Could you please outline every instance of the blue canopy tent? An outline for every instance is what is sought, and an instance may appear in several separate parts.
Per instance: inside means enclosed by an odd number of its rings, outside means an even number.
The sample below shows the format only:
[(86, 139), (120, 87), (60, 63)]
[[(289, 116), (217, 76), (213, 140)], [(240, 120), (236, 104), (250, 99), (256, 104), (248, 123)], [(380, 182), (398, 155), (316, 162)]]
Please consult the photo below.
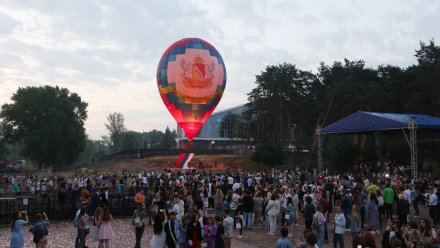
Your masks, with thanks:
[[(316, 131), (318, 138), (318, 169), (322, 171), (322, 136), (326, 134), (339, 134), (348, 133), (357, 134), (381, 131), (402, 130), (411, 148), (411, 169), (413, 178), (417, 176), (417, 129), (440, 129), (440, 118), (430, 116), (426, 115), (408, 114), (382, 113), (374, 112), (365, 112), (359, 111), (336, 122)], [(410, 137), (409, 140), (405, 132), (408, 128)]]

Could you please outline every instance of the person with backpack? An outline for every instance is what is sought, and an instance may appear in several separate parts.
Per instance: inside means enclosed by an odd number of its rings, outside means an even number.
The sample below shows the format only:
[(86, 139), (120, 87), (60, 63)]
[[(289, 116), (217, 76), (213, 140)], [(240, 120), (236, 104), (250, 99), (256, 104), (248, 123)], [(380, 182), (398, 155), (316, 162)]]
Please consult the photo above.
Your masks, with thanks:
[(135, 237), (136, 239), (135, 248), (140, 248), (141, 246), (141, 242), (143, 234), (145, 229), (145, 225), (143, 221), (144, 215), (145, 217), (145, 212), (142, 206), (143, 205), (138, 205), (138, 207), (134, 212), (133, 214), (132, 225), (135, 226)]
[(36, 248), (46, 248), (48, 239), (48, 231), (49, 221), (45, 212), (41, 213), (37, 213), (35, 217), (37, 222), (31, 227), (30, 232), (34, 235), (33, 240), (36, 245)]
[(318, 247), (323, 247), (324, 242), (325, 226), (326, 221), (326, 217), (322, 212), (322, 206), (320, 205), (319, 204), (316, 208), (316, 212), (313, 217), (314, 227), (316, 229), (317, 233), (317, 243)]
[(77, 236), (75, 240), (75, 248), (85, 248), (86, 246), (86, 236), (89, 234), (90, 230), (89, 225), (86, 223), (89, 221), (89, 217), (86, 212), (86, 206), (82, 206), (80, 210), (79, 209), (74, 220), (74, 225), (77, 229)]

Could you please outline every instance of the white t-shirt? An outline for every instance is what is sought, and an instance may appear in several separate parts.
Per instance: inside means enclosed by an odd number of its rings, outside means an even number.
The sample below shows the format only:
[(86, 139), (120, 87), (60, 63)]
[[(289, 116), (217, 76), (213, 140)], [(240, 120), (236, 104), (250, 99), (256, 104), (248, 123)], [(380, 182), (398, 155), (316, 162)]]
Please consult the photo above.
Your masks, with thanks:
[(262, 177), (259, 176), (255, 177), (255, 179), (258, 185), (259, 183), (260, 185), (261, 178)]
[(364, 181), (364, 186), (367, 187), (368, 187), (370, 183), (368, 178), (367, 177)]
[(407, 201), (411, 203), (411, 191), (408, 189), (406, 189), (403, 193), (404, 196)]
[(432, 195), (431, 193), (429, 197), (429, 201), (428, 205), (431, 206), (437, 205), (437, 201), (438, 199), (436, 194), (434, 193)]
[(234, 192), (241, 187), (241, 184), (237, 182), (235, 183), (234, 183), (232, 188)]
[(253, 180), (250, 176), (247, 181), (248, 187), (252, 186)]

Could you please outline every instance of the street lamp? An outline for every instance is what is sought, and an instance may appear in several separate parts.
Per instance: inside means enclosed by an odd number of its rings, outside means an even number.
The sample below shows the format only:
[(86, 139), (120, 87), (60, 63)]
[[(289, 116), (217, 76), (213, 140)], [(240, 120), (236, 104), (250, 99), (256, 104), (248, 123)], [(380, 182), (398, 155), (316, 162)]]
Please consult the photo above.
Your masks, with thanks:
[[(145, 142), (145, 127), (151, 123), (146, 123), (143, 127), (142, 136), (143, 144), (143, 148), (146, 149)], [(149, 141), (149, 133), (147, 133), (148, 138), (147, 136), (148, 143)]]
[(295, 129), (296, 125), (294, 122), (291, 127), (291, 137), (292, 147), (292, 151), (295, 147), (294, 148), (295, 141)]

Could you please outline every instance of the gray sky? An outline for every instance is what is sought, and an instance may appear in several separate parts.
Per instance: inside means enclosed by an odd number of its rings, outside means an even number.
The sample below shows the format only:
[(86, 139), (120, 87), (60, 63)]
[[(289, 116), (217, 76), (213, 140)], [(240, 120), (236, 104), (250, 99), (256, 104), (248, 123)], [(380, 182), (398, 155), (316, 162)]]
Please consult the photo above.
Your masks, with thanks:
[(269, 65), (289, 62), (303, 69), (315, 71), (321, 61), (330, 64), (337, 60), (350, 59), (364, 59), (368, 66), (376, 67), (381, 64), (391, 64), (406, 67), (416, 63), (414, 54), (421, 40), (426, 42), (433, 38), (440, 43), (440, 1), (428, 0), (333, 1), (229, 0), (156, 1), (150, 0), (129, 1), (61, 0), (52, 1), (22, 0), (0, 0), (0, 105), (8, 102), (19, 86), (58, 85), (78, 94), (89, 104), (86, 128), (90, 137), (96, 139), (108, 133), (104, 126), (108, 113), (117, 112), (124, 114), (127, 128), (139, 132), (155, 129), (164, 130), (165, 126), (176, 127), (175, 122), (160, 99), (155, 78), (157, 65), (164, 50), (175, 41), (188, 37), (202, 38), (215, 46), (222, 56), (226, 66), (228, 79), (223, 97), (216, 109), (219, 110), (245, 103), (249, 92), (254, 88), (255, 77)]

